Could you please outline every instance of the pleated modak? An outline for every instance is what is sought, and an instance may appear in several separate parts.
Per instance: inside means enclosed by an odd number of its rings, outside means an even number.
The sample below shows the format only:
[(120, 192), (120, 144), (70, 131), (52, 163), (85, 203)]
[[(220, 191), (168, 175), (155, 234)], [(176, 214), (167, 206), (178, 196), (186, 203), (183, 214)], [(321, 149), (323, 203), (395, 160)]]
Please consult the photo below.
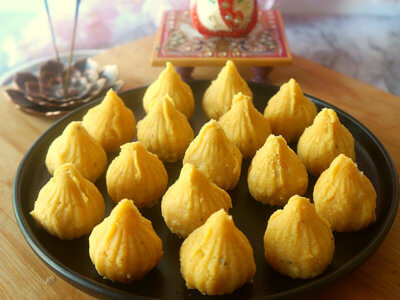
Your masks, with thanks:
[(265, 257), (267, 261), (274, 269), (283, 274), (295, 278), (303, 278), (301, 279), (313, 278), (322, 273), (331, 262), (333, 258), (335, 247), (333, 235), (327, 220), (318, 215), (314, 207), (307, 198), (301, 197), (295, 194), (289, 201), (284, 208), (276, 211), (272, 214), (269, 220), (264, 237), (264, 243)]
[(218, 122), (220, 124), (228, 138), (239, 148), (244, 158), (252, 157), (256, 152), (264, 143), (266, 139), (271, 133), (271, 129), (268, 121), (254, 106), (250, 97), (245, 95), (240, 92), (233, 97), (231, 109), (220, 118)]
[(183, 243), (180, 250), (181, 273), (186, 282), (186, 286), (190, 289), (198, 289), (202, 294), (215, 295), (229, 294), (247, 282), (251, 282), (256, 271), (256, 267), (254, 259), (252, 247), (245, 235), (236, 227), (231, 216), (221, 209), (210, 216), (206, 223), (192, 232)]
[(139, 142), (133, 142), (122, 145), (120, 154), (112, 161), (107, 171), (106, 178), (107, 191), (112, 199), (116, 203), (125, 198), (132, 199), (138, 208), (149, 207), (155, 204), (165, 191), (168, 183), (168, 175), (163, 164), (157, 156), (147, 151), (143, 145)]
[(194, 230), (205, 223), (209, 216), (222, 208), (228, 211), (232, 206), (230, 197), (228, 193), (213, 183), (201, 172), (193, 164), (187, 163), (183, 167), (177, 181), (172, 185), (169, 188), (162, 198), (161, 207), (162, 215), (169, 229), (174, 233), (182, 237), (186, 237)]
[(149, 113), (137, 124), (138, 136), (138, 140), (151, 152), (158, 155), (159, 159), (165, 162), (174, 162), (183, 158), (185, 152), (188, 146), (193, 139), (194, 133), (185, 115), (175, 108), (173, 101), (169, 95), (165, 95), (156, 99), (151, 103)]
[(94, 228), (89, 238), (89, 252), (90, 258), (99, 274), (107, 279), (127, 284), (133, 281), (139, 280), (155, 267), (162, 257), (162, 242), (154, 230), (150, 221), (142, 216), (132, 201), (127, 199), (123, 199), (115, 206), (110, 215)]
[(61, 239), (71, 240), (89, 234), (95, 225), (103, 220), (105, 212), (105, 204), (101, 194), (93, 183), (83, 177), (74, 164), (66, 163), (58, 167), (53, 177), (42, 188), (34, 205), (34, 209), (30, 213), (37, 222), (47, 231), (51, 234)]
[(82, 124), (91, 136), (94, 137), (107, 152), (111, 152), (118, 151), (121, 145), (132, 140), (135, 136), (136, 132), (136, 120), (134, 114), (130, 109), (126, 107), (122, 99), (111, 89), (110, 89), (100, 104), (90, 109), (83, 118)]
[(107, 163), (107, 156), (104, 150), (98, 142), (86, 131), (81, 122), (77, 122), (73, 121), (68, 125), (60, 136), (53, 141), (48, 150), (45, 161), (48, 170), (51, 175), (53, 175), (56, 169), (64, 163), (73, 163), (78, 169), (84, 177), (93, 182), (95, 182), (102, 174), (105, 171)]
[(350, 158), (341, 153), (339, 156), (335, 158), (328, 169), (324, 171), (318, 179), (314, 187), (313, 197), (316, 210), (322, 216), (327, 219), (334, 231), (347, 232), (357, 231), (367, 227), (376, 220), (375, 210), (377, 194), (371, 182), (358, 168), (356, 163)]

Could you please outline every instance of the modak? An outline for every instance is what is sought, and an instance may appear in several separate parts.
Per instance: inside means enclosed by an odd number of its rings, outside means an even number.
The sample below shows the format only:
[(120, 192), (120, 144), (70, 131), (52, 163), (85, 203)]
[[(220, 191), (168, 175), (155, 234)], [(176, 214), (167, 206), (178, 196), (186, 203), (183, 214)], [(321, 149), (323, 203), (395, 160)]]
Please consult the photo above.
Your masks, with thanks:
[(61, 135), (53, 141), (48, 150), (45, 161), (48, 170), (51, 175), (53, 175), (56, 169), (64, 163), (73, 163), (78, 169), (84, 177), (93, 182), (95, 182), (101, 175), (105, 171), (107, 163), (107, 156), (104, 150), (98, 142), (86, 131), (81, 122), (71, 122), (65, 129)]
[(357, 165), (353, 160), (341, 153), (339, 156), (335, 158), (328, 169), (324, 171), (318, 179), (314, 187), (313, 197), (316, 210), (322, 216), (327, 219), (333, 231), (348, 232), (357, 231), (366, 227), (376, 220), (375, 210), (377, 194), (372, 184), (366, 176), (358, 170)]
[(305, 129), (298, 142), (297, 149), (297, 153), (300, 159), (311, 174), (318, 176), (323, 172), (338, 155), (342, 153), (355, 160), (354, 138), (346, 127), (340, 123), (340, 121), (336, 113), (333, 109), (324, 108), (315, 118), (313, 124), (309, 127)]
[(178, 180), (172, 185), (169, 188), (162, 198), (161, 207), (162, 215), (167, 225), (172, 232), (180, 236), (185, 237), (198, 227), (204, 224), (210, 215), (222, 208), (227, 211), (232, 207), (230, 195), (211, 181), (192, 164), (188, 163), (183, 166)]
[(181, 77), (176, 71), (171, 63), (167, 62), (165, 70), (161, 72), (157, 80), (150, 85), (146, 91), (143, 100), (143, 105), (147, 114), (150, 110), (150, 105), (152, 101), (157, 98), (165, 95), (166, 94), (170, 95), (174, 103), (176, 108), (184, 114), (188, 118), (186, 119), (191, 119), (193, 114), (195, 105), (193, 93), (189, 85), (182, 81)]
[(132, 140), (135, 136), (136, 131), (135, 127), (136, 123), (135, 117), (132, 111), (126, 107), (122, 99), (111, 89), (110, 89), (100, 104), (90, 109), (83, 118), (82, 124), (91, 136), (94, 137), (107, 152), (118, 151), (121, 145)]
[(245, 95), (240, 92), (233, 97), (231, 109), (220, 118), (218, 122), (220, 124), (228, 138), (239, 148), (244, 158), (252, 157), (256, 152), (264, 143), (266, 139), (271, 133), (271, 129), (268, 121), (254, 106), (250, 97)]
[(204, 124), (199, 133), (186, 150), (183, 163), (192, 163), (212, 181), (224, 190), (229, 190), (234, 188), (238, 183), (241, 171), (242, 156), (239, 149), (228, 139), (220, 125), (214, 120), (210, 120), (208, 123)]
[(221, 209), (210, 216), (206, 223), (192, 232), (183, 243), (180, 250), (181, 273), (186, 282), (186, 286), (190, 289), (198, 289), (202, 294), (215, 295), (229, 294), (247, 282), (251, 282), (256, 271), (256, 267), (254, 259), (252, 247), (245, 235), (236, 227), (231, 216)]
[(58, 167), (53, 177), (42, 188), (34, 205), (34, 209), (30, 213), (37, 222), (47, 231), (51, 234), (61, 239), (71, 240), (90, 233), (94, 226), (103, 220), (105, 212), (105, 204), (101, 194), (93, 183), (83, 177), (74, 164), (66, 163)]
[(288, 143), (298, 139), (301, 135), (306, 127), (310, 126), (317, 113), (317, 109), (314, 103), (304, 95), (298, 83), (294, 79), (290, 79), (289, 81), (281, 86), (279, 91), (270, 99), (264, 113), (270, 124), (273, 134), (278, 135), (282, 135)]
[(217, 120), (231, 108), (233, 96), (240, 92), (248, 96), (252, 99), (252, 93), (245, 80), (240, 75), (234, 63), (229, 59), (221, 70), (216, 79), (211, 84), (206, 91), (203, 97), (202, 104), (203, 109), (208, 118)]
[(155, 204), (162, 195), (166, 189), (168, 181), (168, 175), (163, 164), (157, 156), (147, 151), (143, 145), (139, 142), (133, 142), (122, 145), (120, 154), (112, 161), (107, 171), (106, 178), (107, 191), (112, 199), (116, 203), (125, 198), (132, 199), (138, 208), (149, 207)]
[(169, 95), (166, 95), (154, 100), (151, 104), (149, 112), (137, 125), (138, 135), (138, 139), (146, 148), (148, 150), (158, 156), (160, 160), (167, 162), (174, 162), (183, 158), (184, 154), (194, 135), (193, 131), (185, 115), (175, 108), (173, 101)]
[(89, 237), (89, 252), (90, 258), (99, 274), (104, 277), (113, 281), (124, 283), (129, 283), (133, 281), (139, 280), (155, 267), (162, 257), (162, 242), (154, 230), (150, 221), (142, 216), (132, 201), (127, 199), (122, 199), (113, 209), (109, 217), (105, 218), (100, 224), (95, 227)]
[(323, 272), (333, 259), (335, 248), (333, 235), (327, 220), (318, 215), (314, 207), (307, 198), (301, 197), (295, 194), (283, 208), (274, 212), (269, 219), (264, 238), (264, 243), (265, 257), (267, 261), (274, 269), (283, 274), (295, 278), (300, 278), (305, 279), (315, 277)]
[(248, 185), (250, 193), (256, 200), (265, 204), (281, 206), (285, 205), (291, 196), (297, 194), (302, 195), (307, 190), (308, 182), (308, 175), (306, 169), (296, 154), (287, 144), (284, 138), (281, 136), (270, 135), (263, 146), (257, 152), (252, 161), (248, 171)]

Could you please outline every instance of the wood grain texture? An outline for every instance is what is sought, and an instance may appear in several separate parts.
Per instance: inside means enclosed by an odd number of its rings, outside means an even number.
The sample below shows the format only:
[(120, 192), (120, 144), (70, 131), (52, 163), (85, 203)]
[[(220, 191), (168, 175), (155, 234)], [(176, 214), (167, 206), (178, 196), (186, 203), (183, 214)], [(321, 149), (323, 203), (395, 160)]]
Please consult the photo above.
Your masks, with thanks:
[[(63, 299), (88, 299), (92, 298), (78, 290), (50, 271), (31, 250), (17, 227), (12, 206), (12, 186), (15, 174), (22, 157), (36, 139), (53, 121), (31, 116), (16, 110), (0, 91), (0, 192), (1, 196), (0, 217), (0, 299)], [(270, 75), (269, 83), (279, 85), (293, 77), (298, 81), (306, 93), (331, 103), (355, 117), (373, 132), (384, 145), (392, 157), (398, 173), (400, 172), (400, 98), (384, 92), (364, 83), (301, 58), (294, 55), (292, 66), (276, 68)], [(397, 217), (392, 228), (378, 250), (357, 269), (338, 282), (314, 294), (314, 298), (331, 299), (398, 299), (400, 294), (400, 221)], [(150, 57), (154, 37), (150, 36), (109, 50), (95, 58), (101, 64), (117, 64), (120, 70), (120, 77), (125, 81), (124, 90), (146, 85), (154, 80), (162, 69), (150, 67)], [(198, 67), (193, 74), (194, 79), (214, 79), (220, 68)], [(249, 69), (239, 69), (246, 79), (250, 79), (251, 74)]]

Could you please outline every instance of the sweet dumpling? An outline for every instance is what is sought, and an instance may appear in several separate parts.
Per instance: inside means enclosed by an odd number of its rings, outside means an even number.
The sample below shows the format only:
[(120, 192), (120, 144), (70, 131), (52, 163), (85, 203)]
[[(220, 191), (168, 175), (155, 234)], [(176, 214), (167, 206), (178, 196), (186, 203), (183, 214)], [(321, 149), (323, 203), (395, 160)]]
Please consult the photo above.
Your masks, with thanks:
[(183, 163), (191, 163), (208, 177), (213, 182), (221, 188), (225, 190), (229, 190), (235, 187), (239, 180), (241, 169), (242, 156), (239, 149), (228, 139), (220, 125), (214, 120), (210, 120), (208, 123), (204, 124), (196, 138), (191, 143), (186, 151), (183, 161)]
[(183, 166), (180, 176), (177, 181), (172, 185), (169, 188), (162, 198), (161, 207), (162, 215), (167, 225), (172, 232), (180, 236), (185, 237), (195, 229), (204, 224), (210, 215), (222, 208), (227, 211), (232, 207), (230, 195), (211, 181), (192, 164), (188, 163)]
[(93, 183), (83, 177), (74, 164), (68, 163), (59, 166), (54, 175), (40, 191), (32, 212), (30, 213), (37, 222), (47, 231), (51, 234), (61, 239), (71, 240), (89, 234), (95, 225), (103, 220), (105, 212), (105, 206), (103, 198), (101, 194)]
[(243, 94), (249, 96), (252, 100), (252, 93), (245, 80), (240, 75), (234, 63), (229, 59), (221, 70), (217, 78), (213, 81), (206, 91), (203, 97), (202, 104), (203, 109), (208, 118), (217, 120), (231, 108), (233, 96), (242, 91)]
[(271, 133), (271, 131), (268, 120), (255, 108), (250, 97), (245, 95), (240, 92), (233, 97), (231, 109), (220, 118), (218, 122), (220, 124), (228, 138), (239, 148), (244, 158), (252, 157), (256, 152), (264, 143), (266, 139)]
[(256, 200), (265, 204), (281, 206), (285, 205), (291, 196), (297, 194), (301, 195), (306, 192), (308, 184), (308, 175), (305, 168), (293, 150), (289, 148), (284, 138), (281, 136), (270, 135), (266, 141), (263, 147), (258, 150), (251, 163), (248, 173), (248, 185), (250, 193)]
[(104, 150), (98, 142), (86, 131), (81, 122), (71, 122), (65, 129), (61, 135), (53, 141), (48, 150), (45, 162), (48, 170), (51, 175), (53, 175), (56, 169), (64, 163), (73, 163), (78, 169), (84, 177), (93, 182), (95, 182), (101, 175), (105, 171), (107, 163), (107, 156)]
[(116, 203), (125, 198), (132, 199), (138, 208), (149, 207), (155, 204), (162, 195), (166, 189), (168, 181), (168, 175), (163, 164), (157, 156), (147, 151), (143, 145), (139, 142), (133, 142), (122, 145), (120, 154), (112, 161), (107, 171), (106, 178), (107, 191), (112, 199)]
[(90, 258), (99, 274), (104, 277), (113, 281), (124, 283), (129, 283), (133, 281), (139, 280), (155, 267), (162, 257), (162, 242), (154, 230), (150, 221), (142, 216), (132, 201), (127, 199), (123, 199), (115, 206), (110, 215), (94, 228), (89, 238), (89, 252)]
[(335, 111), (331, 109), (324, 108), (315, 118), (313, 123), (310, 127), (306, 128), (299, 140), (297, 148), (297, 153), (300, 159), (310, 173), (317, 176), (321, 174), (324, 170), (328, 168), (330, 164), (338, 155), (342, 153), (354, 160), (355, 160), (354, 138), (346, 127), (342, 125)]
[(229, 294), (247, 282), (252, 282), (256, 269), (252, 247), (245, 235), (236, 227), (231, 216), (221, 209), (210, 216), (206, 223), (192, 232), (183, 243), (180, 250), (181, 273), (186, 282), (186, 286), (190, 289), (198, 289), (202, 294), (215, 295)]
[(264, 242), (265, 258), (272, 268), (285, 275), (295, 278), (303, 278), (301, 279), (313, 278), (322, 273), (325, 269), (332, 261), (335, 249), (334, 240), (330, 226), (327, 220), (317, 214), (314, 207), (307, 198), (301, 197), (295, 194), (289, 201), (284, 208), (276, 211), (272, 214), (269, 220), (264, 237)]
[(306, 127), (310, 126), (317, 113), (317, 109), (314, 103), (304, 95), (298, 83), (294, 79), (290, 79), (289, 81), (281, 86), (279, 91), (270, 99), (264, 113), (265, 116), (271, 125), (272, 133), (276, 135), (282, 135), (288, 143), (298, 139), (301, 135)]
[(347, 157), (341, 153), (337, 158), (335, 158), (328, 169), (324, 171), (318, 179), (314, 187), (313, 197), (316, 210), (322, 216), (327, 219), (334, 231), (347, 232), (357, 231), (362, 229), (373, 223), (376, 219), (375, 211), (377, 194), (372, 184), (366, 176), (358, 170), (357, 166), (351, 158)]
[(133, 112), (128, 108), (125, 105), (121, 98), (111, 89), (110, 89), (100, 104), (90, 109), (83, 118), (82, 124), (91, 136), (94, 137), (107, 152), (118, 151), (121, 145), (132, 140), (135, 136), (136, 130), (135, 126), (136, 122)]
[(184, 154), (194, 135), (193, 131), (185, 115), (176, 109), (172, 99), (167, 95), (156, 99), (151, 103), (149, 113), (137, 124), (138, 135), (138, 139), (146, 148), (148, 150), (158, 156), (160, 160), (167, 162), (174, 162), (183, 158)]
[(167, 94), (171, 97), (174, 103), (176, 108), (180, 111), (189, 119), (192, 117), (194, 110), (195, 103), (193, 93), (189, 85), (184, 82), (174, 68), (171, 62), (167, 62), (165, 70), (161, 72), (157, 80), (150, 85), (146, 91), (143, 100), (143, 105), (147, 114), (150, 110), (150, 105), (155, 99), (163, 96)]

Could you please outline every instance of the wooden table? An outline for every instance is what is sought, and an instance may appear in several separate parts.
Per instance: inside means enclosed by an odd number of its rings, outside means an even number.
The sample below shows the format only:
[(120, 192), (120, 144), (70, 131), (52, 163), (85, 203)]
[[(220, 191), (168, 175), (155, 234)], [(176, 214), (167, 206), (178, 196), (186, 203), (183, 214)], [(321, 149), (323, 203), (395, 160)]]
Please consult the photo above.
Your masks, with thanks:
[[(0, 92), (0, 192), (1, 196), (0, 215), (0, 299), (7, 299), (48, 299), (59, 298), (74, 299), (91, 298), (69, 284), (49, 270), (30, 248), (17, 227), (12, 206), (12, 184), (20, 161), (30, 146), (42, 132), (55, 121), (27, 115), (15, 109)], [(270, 84), (279, 85), (294, 76), (306, 93), (336, 105), (356, 118), (372, 131), (384, 145), (393, 159), (398, 173), (400, 173), (400, 98), (377, 89), (371, 86), (296, 56), (293, 57), (293, 66), (276, 68), (270, 75)], [(353, 272), (338, 282), (317, 293), (315, 298), (374, 299), (395, 299), (400, 297), (400, 222), (398, 216), (386, 238), (378, 249), (369, 259)], [(118, 64), (121, 78), (125, 81), (124, 90), (146, 85), (155, 80), (161, 69), (150, 67), (149, 57), (154, 37), (150, 36), (109, 50), (95, 58), (101, 64)], [(192, 76), (197, 79), (206, 79), (215, 78), (219, 69), (197, 68)], [(241, 72), (247, 79), (251, 72), (244, 68)]]

